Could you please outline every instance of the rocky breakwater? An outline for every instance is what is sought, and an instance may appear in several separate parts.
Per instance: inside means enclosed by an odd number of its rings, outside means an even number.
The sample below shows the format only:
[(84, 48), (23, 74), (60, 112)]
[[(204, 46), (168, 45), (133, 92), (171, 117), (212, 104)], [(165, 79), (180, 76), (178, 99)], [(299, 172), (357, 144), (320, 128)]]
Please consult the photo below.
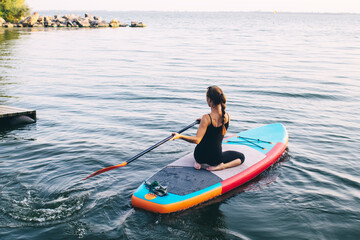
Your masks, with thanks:
[(9, 28), (13, 27), (14, 25), (10, 23), (7, 23), (4, 19), (0, 17), (0, 27), (4, 27)]
[(141, 22), (131, 22), (131, 24), (124, 24), (119, 21), (115, 18), (108, 23), (100, 17), (89, 14), (86, 13), (84, 17), (77, 16), (72, 14), (68, 15), (43, 16), (39, 16), (38, 12), (34, 14), (23, 19), (17, 23), (6, 23), (4, 19), (0, 18), (0, 26), (11, 28), (12, 27), (50, 27), (54, 28), (65, 27), (95, 28), (104, 27), (128, 27), (126, 26), (135, 27), (145, 27), (146, 25)]

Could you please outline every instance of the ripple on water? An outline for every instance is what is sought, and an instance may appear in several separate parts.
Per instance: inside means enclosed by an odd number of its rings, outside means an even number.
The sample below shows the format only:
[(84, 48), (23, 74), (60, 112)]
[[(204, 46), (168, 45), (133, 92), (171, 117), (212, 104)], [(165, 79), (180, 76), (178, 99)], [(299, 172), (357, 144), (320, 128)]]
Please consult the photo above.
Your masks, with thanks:
[(81, 189), (64, 191), (57, 193), (53, 193), (46, 196), (41, 192), (41, 189), (34, 189), (34, 187), (28, 187), (18, 182), (14, 182), (8, 184), (2, 188), (2, 191), (0, 196), (1, 208), (1, 213), (9, 217), (15, 221), (11, 221), (10, 225), (17, 224), (22, 225), (22, 222), (25, 226), (30, 224), (51, 225), (68, 221), (86, 212), (86, 204), (89, 198), (89, 191), (85, 191)]

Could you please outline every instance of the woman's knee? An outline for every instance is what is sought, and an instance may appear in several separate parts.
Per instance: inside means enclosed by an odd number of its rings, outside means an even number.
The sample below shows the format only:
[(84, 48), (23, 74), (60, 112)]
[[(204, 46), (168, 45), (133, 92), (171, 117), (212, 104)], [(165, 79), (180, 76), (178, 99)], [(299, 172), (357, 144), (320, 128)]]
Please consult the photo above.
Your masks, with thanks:
[(230, 162), (234, 160), (238, 159), (242, 160), (241, 161), (242, 164), (245, 160), (245, 155), (242, 153), (235, 151), (225, 151), (227, 152), (223, 152), (223, 162)]

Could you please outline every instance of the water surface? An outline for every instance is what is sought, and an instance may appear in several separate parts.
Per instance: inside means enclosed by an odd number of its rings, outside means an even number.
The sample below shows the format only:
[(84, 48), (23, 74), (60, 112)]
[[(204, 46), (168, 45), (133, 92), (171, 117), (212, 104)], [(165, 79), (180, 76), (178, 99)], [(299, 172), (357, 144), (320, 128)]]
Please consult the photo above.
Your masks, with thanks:
[[(142, 29), (123, 28), (111, 29), (0, 29), (0, 104), (37, 110), (38, 120), (36, 124), (0, 130), (0, 239), (155, 239), (163, 237), (174, 239), (355, 239), (360, 235), (359, 222), (360, 179), (359, 175), (360, 91), (360, 16), (348, 14), (223, 13), (147, 12), (98, 12), (109, 21), (116, 16), (121, 22), (144, 21), (149, 27)], [(256, 179), (225, 196), (190, 210), (170, 215), (159, 215), (131, 208), (130, 196), (144, 180), (170, 162), (192, 151), (195, 145), (179, 141), (166, 143), (123, 168), (111, 171), (83, 182), (82, 178), (101, 168), (119, 163), (131, 157), (192, 122), (208, 111), (205, 99), (206, 87), (214, 84), (219, 85), (227, 95), (227, 109), (232, 119), (228, 135), (269, 123), (280, 122), (287, 127), (290, 137), (287, 153), (272, 167)], [(194, 127), (187, 134), (196, 134)]]

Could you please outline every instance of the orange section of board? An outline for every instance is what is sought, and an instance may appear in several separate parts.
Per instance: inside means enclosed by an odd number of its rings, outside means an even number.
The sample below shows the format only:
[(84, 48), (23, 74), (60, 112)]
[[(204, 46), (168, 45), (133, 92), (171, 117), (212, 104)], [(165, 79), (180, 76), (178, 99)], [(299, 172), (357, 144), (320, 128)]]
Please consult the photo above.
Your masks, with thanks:
[(221, 185), (220, 186), (216, 188), (204, 193), (188, 199), (178, 202), (164, 205), (144, 200), (133, 195), (131, 201), (133, 206), (136, 207), (144, 209), (152, 212), (163, 213), (169, 213), (178, 211), (190, 208), (201, 203), (209, 200), (216, 197), (217, 196), (221, 195), (222, 189)]

